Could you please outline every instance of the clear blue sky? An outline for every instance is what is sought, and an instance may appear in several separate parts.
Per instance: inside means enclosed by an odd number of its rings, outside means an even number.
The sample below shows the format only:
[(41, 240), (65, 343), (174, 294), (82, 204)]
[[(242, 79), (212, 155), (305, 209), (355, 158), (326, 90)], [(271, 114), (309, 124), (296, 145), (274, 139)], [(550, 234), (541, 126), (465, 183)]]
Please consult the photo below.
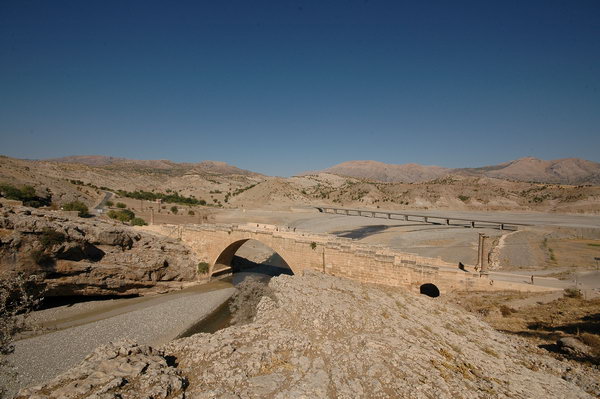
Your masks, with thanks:
[(166, 159), (189, 162), (211, 159), (272, 175), (289, 175), (310, 169), (321, 169), (346, 160), (369, 159), (392, 163), (412, 162), (450, 167), (483, 166), (526, 156), (550, 159), (575, 156), (600, 162), (600, 1), (586, 1), (352, 1), (228, 1), (57, 1), (0, 0), (0, 154), (24, 158), (42, 158), (81, 154), (98, 154), (143, 159)]

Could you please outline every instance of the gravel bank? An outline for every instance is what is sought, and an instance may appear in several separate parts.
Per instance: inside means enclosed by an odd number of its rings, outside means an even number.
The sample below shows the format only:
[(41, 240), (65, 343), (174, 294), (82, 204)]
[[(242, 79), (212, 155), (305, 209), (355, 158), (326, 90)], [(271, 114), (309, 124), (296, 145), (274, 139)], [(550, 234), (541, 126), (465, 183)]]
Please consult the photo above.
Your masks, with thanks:
[(9, 359), (15, 367), (18, 374), (16, 379), (9, 384), (9, 395), (16, 393), (18, 389), (47, 381), (82, 361), (86, 355), (99, 346), (116, 340), (131, 339), (143, 344), (159, 345), (169, 341), (212, 312), (232, 295), (234, 288), (227, 288), (209, 292), (184, 292), (171, 294), (163, 299), (155, 298), (144, 304), (136, 304), (140, 309), (39, 336), (15, 342), (15, 351)]

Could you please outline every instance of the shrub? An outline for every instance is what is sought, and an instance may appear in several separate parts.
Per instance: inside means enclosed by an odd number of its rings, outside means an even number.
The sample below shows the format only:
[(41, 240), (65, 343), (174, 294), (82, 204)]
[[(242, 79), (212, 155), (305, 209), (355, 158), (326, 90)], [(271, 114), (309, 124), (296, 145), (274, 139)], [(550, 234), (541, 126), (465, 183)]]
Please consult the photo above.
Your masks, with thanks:
[(65, 235), (62, 233), (49, 228), (45, 228), (42, 232), (39, 239), (40, 242), (44, 248), (49, 248), (63, 243), (66, 239)]
[(31, 259), (38, 265), (40, 266), (49, 267), (53, 265), (54, 265), (54, 258), (42, 250), (33, 250), (30, 254)]
[(26, 276), (23, 274), (4, 274), (0, 276), (0, 376), (0, 398), (6, 393), (8, 382), (4, 377), (8, 374), (11, 374), (14, 369), (7, 356), (14, 351), (13, 339), (16, 334), (29, 328), (29, 324), (27, 318), (32, 311), (35, 310), (42, 300), (43, 291), (39, 279), (35, 276)]
[(144, 219), (137, 217), (135, 217), (131, 219), (131, 224), (135, 226), (143, 226), (147, 225), (147, 223)]
[(117, 210), (119, 211), (113, 210), (109, 211), (107, 215), (112, 219), (116, 219), (123, 222), (128, 222), (134, 219), (135, 217), (135, 213), (130, 210), (124, 209), (120, 210)]
[(119, 208), (123, 209), (127, 207), (125, 203), (119, 202), (117, 202), (116, 205), (117, 208)]
[(459, 195), (458, 198), (460, 200), (463, 202), (467, 202), (470, 198), (469, 196), (461, 195)]
[(199, 262), (197, 268), (198, 274), (204, 274), (208, 273), (209, 269), (209, 264), (206, 262)]
[(30, 312), (38, 306), (42, 299), (43, 292), (40, 288), (40, 286), (37, 276), (26, 276), (21, 273), (19, 274), (7, 274), (0, 276), (0, 356), (6, 355), (12, 352), (14, 348), (12, 344), (13, 338), (17, 333), (24, 330), (26, 326), (26, 318)]
[(189, 216), (194, 216), (195, 214), (196, 213), (192, 210), (189, 210), (188, 213)]
[(515, 310), (505, 305), (501, 305), (499, 309), (503, 317), (507, 317), (516, 312)]
[(109, 208), (110, 207), (114, 206), (114, 202), (109, 200), (107, 202), (106, 200), (106, 204)]
[(311, 249), (315, 250), (317, 246), (316, 242), (311, 242), (311, 243), (310, 245)]
[(564, 296), (570, 298), (582, 298), (582, 293), (579, 289), (575, 288), (568, 288), (564, 289)]
[(177, 206), (172, 206), (170, 209), (173, 214), (177, 214), (178, 213), (178, 209)]
[(63, 210), (68, 211), (78, 211), (78, 216), (80, 217), (84, 217), (89, 216), (88, 209), (87, 205), (80, 201), (73, 201), (63, 205)]

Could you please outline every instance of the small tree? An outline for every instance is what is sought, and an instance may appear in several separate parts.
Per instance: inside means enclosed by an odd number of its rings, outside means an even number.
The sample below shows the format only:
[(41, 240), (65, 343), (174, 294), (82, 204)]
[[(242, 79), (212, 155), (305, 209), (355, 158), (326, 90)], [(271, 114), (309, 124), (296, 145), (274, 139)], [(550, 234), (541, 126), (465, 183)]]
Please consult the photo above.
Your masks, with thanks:
[(178, 209), (177, 206), (172, 206), (170, 209), (173, 214), (177, 214), (178, 213)]
[(79, 217), (85, 217), (89, 216), (89, 211), (87, 205), (80, 201), (73, 201), (63, 205), (63, 210), (68, 211), (77, 211)]

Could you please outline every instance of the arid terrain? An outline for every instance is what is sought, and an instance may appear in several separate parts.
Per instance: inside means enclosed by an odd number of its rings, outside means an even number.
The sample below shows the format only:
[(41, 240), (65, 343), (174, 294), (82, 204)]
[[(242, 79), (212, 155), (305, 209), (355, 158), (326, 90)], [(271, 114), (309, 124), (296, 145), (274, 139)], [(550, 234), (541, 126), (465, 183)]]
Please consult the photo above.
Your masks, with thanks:
[[(39, 386), (21, 392), (18, 397), (135, 397), (140, 390), (152, 397), (424, 397), (592, 397), (600, 395), (598, 361), (600, 354), (598, 315), (600, 288), (600, 196), (595, 163), (578, 160), (543, 161), (526, 159), (481, 169), (433, 169), (416, 165), (393, 167), (361, 163), (287, 178), (266, 176), (219, 162), (207, 161), (193, 164), (89, 156), (37, 161), (0, 157), (0, 184), (6, 197), (12, 188), (34, 187), (35, 195), (49, 199), (48, 205), (35, 210), (6, 198), (0, 199), (0, 266), (3, 272), (19, 271), (43, 275), (49, 302), (74, 301), (71, 305), (39, 311), (30, 318), (43, 330), (19, 336), (12, 362), (24, 368), (9, 388), (11, 394), (34, 383)], [(133, 228), (133, 218), (118, 220), (119, 211), (153, 224), (260, 223), (315, 233), (326, 233), (474, 268), (477, 262), (479, 233), (487, 235), (483, 248), (491, 279), (548, 288), (551, 292), (454, 292), (430, 299), (407, 291), (357, 283), (318, 274), (278, 277), (247, 297), (256, 307), (247, 323), (167, 343), (157, 329), (122, 335), (114, 332), (135, 330), (136, 320), (161, 320), (169, 324), (169, 340), (206, 316), (231, 295), (227, 284), (212, 292), (164, 293), (206, 282), (195, 255), (174, 236), (164, 237)], [(318, 212), (318, 205), (524, 224), (507, 230), (481, 225), (474, 228), (465, 223), (439, 224)], [(260, 273), (266, 264), (278, 268), (286, 261), (257, 241), (249, 241), (236, 252), (239, 264)], [(68, 353), (69, 362), (49, 373), (56, 363), (55, 351), (47, 367), (32, 366), (35, 353), (67, 345), (74, 335), (84, 337)], [(89, 216), (59, 210), (75, 200), (88, 206)], [(195, 301), (202, 310), (195, 314), (184, 306), (184, 298)], [(155, 300), (124, 299), (130, 295), (157, 296)], [(108, 303), (99, 296), (133, 302)], [(138, 342), (109, 342), (132, 337)], [(172, 309), (168, 319), (156, 315)], [(85, 357), (96, 345), (108, 344)], [(94, 301), (78, 304), (83, 297)]]
[[(236, 168), (227, 164), (208, 161), (195, 164), (179, 164), (168, 161), (140, 161), (91, 158), (69, 158), (65, 161), (28, 161), (2, 157), (0, 161), (0, 181), (18, 185), (31, 184), (41, 193), (50, 190), (57, 205), (80, 197), (91, 205), (103, 194), (101, 189), (169, 193), (173, 192), (185, 197), (201, 199), (211, 206), (226, 208), (288, 207), (294, 205), (328, 204), (350, 207), (376, 207), (394, 209), (431, 209), (509, 211), (517, 210), (546, 212), (596, 214), (600, 212), (600, 188), (592, 184), (597, 173), (594, 168), (567, 181), (584, 181), (578, 185), (558, 184), (551, 174), (546, 175), (535, 183), (502, 179), (492, 175), (447, 174), (442, 177), (417, 179), (405, 178), (401, 181), (389, 182), (359, 177), (350, 177), (325, 172), (287, 178), (265, 176)], [(373, 172), (373, 178), (381, 176)]]

